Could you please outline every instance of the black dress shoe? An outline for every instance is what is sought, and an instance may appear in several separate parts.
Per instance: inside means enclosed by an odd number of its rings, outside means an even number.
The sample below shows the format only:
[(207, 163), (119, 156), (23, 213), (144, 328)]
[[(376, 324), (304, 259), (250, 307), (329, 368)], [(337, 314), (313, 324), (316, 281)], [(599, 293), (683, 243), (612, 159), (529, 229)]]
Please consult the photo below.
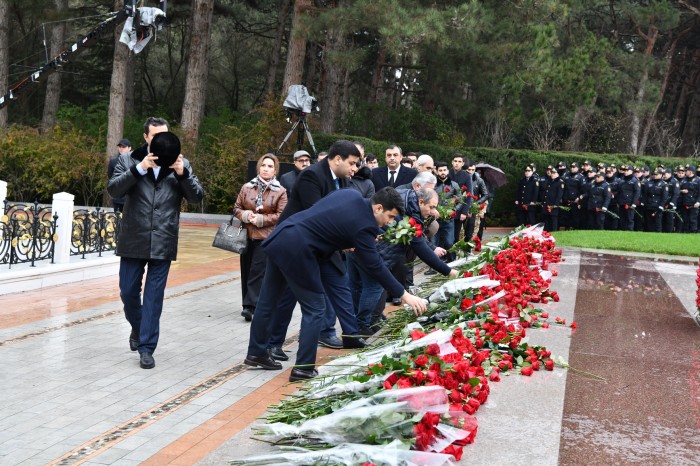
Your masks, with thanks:
[(129, 342), (130, 350), (133, 351), (137, 351), (139, 343), (140, 343), (139, 336), (138, 332), (134, 331), (133, 329), (129, 337)]
[(155, 361), (151, 353), (144, 352), (140, 354), (140, 367), (144, 369), (151, 369), (155, 367)]
[(376, 331), (376, 329), (370, 326), (365, 327), (363, 326), (364, 327), (360, 327), (358, 331), (358, 335), (366, 338), (372, 336)]
[(308, 369), (294, 368), (291, 372), (289, 379), (290, 382), (295, 382), (314, 378), (319, 375), (317, 369)]
[(343, 348), (348, 349), (355, 349), (364, 348), (369, 345), (367, 341), (359, 336), (343, 336)]
[(270, 357), (275, 360), (280, 361), (285, 361), (289, 360), (289, 356), (280, 348), (271, 348), (269, 351)]
[(241, 313), (242, 316), (244, 317), (245, 321), (249, 322), (252, 321), (253, 315), (253, 310), (252, 310), (248, 308), (244, 308)]
[(283, 366), (278, 362), (271, 358), (269, 354), (264, 356), (257, 356), (247, 355), (244, 361), (245, 364), (256, 367), (260, 367), (266, 370), (281, 370)]

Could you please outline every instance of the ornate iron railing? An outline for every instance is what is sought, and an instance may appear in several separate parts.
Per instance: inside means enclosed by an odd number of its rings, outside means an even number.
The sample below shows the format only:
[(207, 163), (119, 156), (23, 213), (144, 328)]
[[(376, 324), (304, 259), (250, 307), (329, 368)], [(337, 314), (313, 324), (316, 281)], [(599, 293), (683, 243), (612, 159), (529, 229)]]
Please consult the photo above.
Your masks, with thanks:
[(55, 243), (57, 239), (56, 226), (57, 214), (52, 216), (51, 207), (47, 205), (43, 206), (36, 202), (32, 204), (22, 203), (13, 203), (5, 200), (3, 217), (0, 221), (0, 264), (9, 264), (10, 268), (13, 264), (28, 263), (33, 267), (36, 261), (50, 259), (53, 264), (54, 258)]
[(117, 233), (119, 229), (121, 218), (121, 213), (107, 212), (98, 207), (94, 210), (84, 209), (79, 209), (74, 211), (73, 216), (71, 239), (71, 255), (81, 255), (84, 259), (86, 254), (97, 253), (101, 257), (103, 251), (115, 251), (117, 244)]

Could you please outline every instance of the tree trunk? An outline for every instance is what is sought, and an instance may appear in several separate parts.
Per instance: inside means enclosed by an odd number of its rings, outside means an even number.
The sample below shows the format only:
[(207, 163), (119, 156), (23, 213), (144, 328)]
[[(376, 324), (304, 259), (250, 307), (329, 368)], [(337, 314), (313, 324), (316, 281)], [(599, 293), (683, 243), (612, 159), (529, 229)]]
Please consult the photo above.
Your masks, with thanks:
[[(644, 67), (632, 108), (632, 118), (630, 136), (630, 154), (639, 155), (644, 151), (645, 147), (640, 144), (642, 142), (640, 133), (641, 129), (641, 123), (644, 117), (643, 113), (644, 101), (646, 94), (646, 86), (649, 76), (649, 71), (646, 64)], [(648, 33), (643, 33), (640, 28), (637, 28), (637, 32), (646, 42), (643, 54), (646, 57), (651, 57), (657, 40), (659, 31), (655, 26), (650, 26)]]
[(323, 117), (321, 120), (321, 131), (332, 134), (335, 130), (340, 111), (340, 106), (343, 80), (345, 73), (345, 68), (333, 59), (334, 52), (339, 52), (345, 49), (345, 39), (343, 33), (337, 30), (328, 30), (326, 37), (326, 43), (324, 56), (325, 79), (323, 83), (323, 94), (321, 100), (323, 107)]
[(312, 0), (295, 0), (294, 5), (294, 14), (293, 18), (284, 77), (282, 89), (282, 94), (286, 96), (289, 86), (302, 83), (304, 62), (306, 49), (306, 36), (305, 32), (301, 31), (301, 17), (306, 14), (312, 5)]
[(280, 11), (278, 17), (278, 25), (274, 44), (271, 53), (268, 69), (268, 73), (265, 86), (265, 94), (271, 94), (275, 92), (275, 87), (279, 62), (281, 51), (283, 38), (286, 25), (292, 0), (282, 0)]
[(571, 128), (571, 132), (565, 144), (565, 149), (568, 151), (581, 151), (583, 148), (583, 141), (585, 134), (585, 126), (587, 121), (590, 116), (591, 112), (595, 107), (597, 96), (595, 96), (589, 105), (582, 105), (577, 108), (574, 115)]
[[(117, 153), (116, 147), (119, 140), (123, 137), (123, 133), (127, 88), (132, 86), (127, 80), (129, 73), (128, 69), (130, 66), (130, 52), (127, 46), (119, 41), (121, 32), (118, 27), (114, 34), (115, 49), (114, 51), (110, 91), (110, 100), (108, 114), (108, 121), (105, 160), (105, 166), (109, 161), (110, 157)], [(109, 195), (105, 192), (103, 198), (103, 205), (110, 205), (109, 200)], [(123, 8), (123, 0), (118, 0), (115, 4), (115, 8), (119, 9)], [(141, 145), (136, 141), (131, 141), (134, 147)]]
[[(9, 6), (7, 0), (0, 0), (0, 92), (3, 96), (7, 91), (9, 87), (8, 85), (9, 55)], [(0, 109), (0, 128), (7, 127), (8, 120), (7, 107)]]
[(673, 58), (676, 54), (677, 47), (679, 42), (692, 28), (692, 26), (681, 31), (675, 35), (664, 55), (667, 61), (661, 87), (653, 111), (648, 115), (642, 132), (640, 146), (642, 152), (644, 151), (653, 125), (657, 118), (658, 111), (661, 106), (668, 87), (673, 68)]
[(645, 88), (648, 77), (648, 71), (645, 69), (642, 74), (634, 101), (635, 108), (632, 108), (630, 131), (629, 152), (634, 155), (638, 155), (640, 150), (639, 143), (639, 138), (641, 126), (641, 115), (642, 109), (641, 109), (645, 94)]
[(195, 143), (198, 137), (198, 131), (204, 115), (206, 95), (206, 86), (208, 73), (209, 53), (211, 38), (211, 25), (213, 14), (214, 0), (192, 0), (192, 12), (190, 28), (191, 34), (185, 88), (185, 95), (182, 110), (181, 124), (191, 142)]
[(370, 97), (370, 103), (379, 103), (383, 93), (382, 89), (384, 85), (384, 67), (386, 63), (386, 56), (387, 52), (385, 47), (380, 44), (375, 64), (375, 66), (372, 78), (372, 89)]
[[(56, 120), (55, 116), (59, 106), (61, 89), (61, 69), (48, 76), (42, 117), (41, 130), (43, 132), (49, 131), (55, 124)], [(62, 22), (52, 24), (50, 31), (49, 46), (49, 60), (55, 58), (63, 49), (63, 43), (65, 39), (66, 24)], [(56, 9), (60, 14), (67, 9), (67, 0), (55, 0)]]

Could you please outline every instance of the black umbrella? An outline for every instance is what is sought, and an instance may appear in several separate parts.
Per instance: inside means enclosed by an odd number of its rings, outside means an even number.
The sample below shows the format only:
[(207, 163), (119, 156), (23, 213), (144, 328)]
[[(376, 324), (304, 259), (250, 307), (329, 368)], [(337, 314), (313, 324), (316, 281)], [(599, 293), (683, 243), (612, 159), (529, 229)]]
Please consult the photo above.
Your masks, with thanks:
[(480, 162), (474, 166), (477, 170), (481, 170), (481, 175), (484, 180), (490, 184), (495, 188), (499, 188), (507, 183), (507, 178), (504, 172), (499, 168), (498, 168), (486, 163)]

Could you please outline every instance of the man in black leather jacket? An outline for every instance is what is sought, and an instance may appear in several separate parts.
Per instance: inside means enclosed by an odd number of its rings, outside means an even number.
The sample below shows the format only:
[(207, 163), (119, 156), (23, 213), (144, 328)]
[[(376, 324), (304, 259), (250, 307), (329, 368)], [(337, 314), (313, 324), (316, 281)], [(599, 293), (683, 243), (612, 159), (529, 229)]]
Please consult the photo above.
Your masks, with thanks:
[[(144, 125), (144, 138), (147, 143), (129, 154), (121, 155), (107, 187), (111, 197), (126, 197), (116, 253), (121, 258), (119, 277), (120, 293), (126, 317), (132, 328), (129, 344), (132, 351), (139, 350), (141, 367), (148, 370), (156, 365), (153, 356), (159, 337), (159, 321), (163, 305), (164, 292), (171, 261), (176, 260), (178, 241), (180, 206), (183, 198), (195, 205), (203, 200), (203, 190), (188, 161), (181, 154), (171, 166), (157, 166), (157, 158), (149, 150), (151, 140), (157, 133), (168, 131), (167, 121), (151, 116)], [(143, 303), (140, 296), (144, 272), (146, 277), (143, 293)]]

